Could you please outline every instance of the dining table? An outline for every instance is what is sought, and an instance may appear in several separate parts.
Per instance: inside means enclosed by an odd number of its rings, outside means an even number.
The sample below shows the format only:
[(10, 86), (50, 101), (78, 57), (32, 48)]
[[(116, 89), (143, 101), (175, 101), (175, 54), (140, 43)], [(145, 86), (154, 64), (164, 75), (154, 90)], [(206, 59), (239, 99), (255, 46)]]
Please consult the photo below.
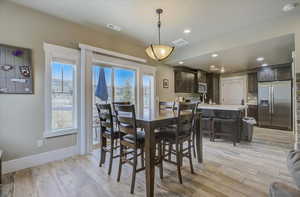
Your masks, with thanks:
[[(152, 115), (136, 115), (136, 121), (137, 127), (144, 129), (145, 135), (145, 145), (144, 149), (145, 153), (145, 162), (146, 172), (145, 176), (146, 180), (146, 197), (154, 197), (155, 173), (155, 149), (156, 145), (155, 140), (155, 130), (169, 125), (176, 124), (177, 120), (177, 113), (168, 111), (166, 112), (159, 112)], [(197, 159), (198, 163), (203, 163), (203, 152), (202, 133), (200, 128), (201, 112), (196, 112), (195, 120), (196, 142), (196, 147)]]
[[(136, 117), (136, 121), (137, 127), (143, 129), (145, 133), (145, 144), (144, 148), (145, 154), (145, 171), (146, 171), (145, 175), (146, 181), (145, 180), (146, 186), (146, 197), (154, 197), (155, 175), (155, 153), (156, 147), (155, 134), (155, 130), (176, 124), (178, 116), (176, 111), (161, 111), (150, 115), (146, 114), (141, 115), (137, 114)], [(201, 112), (197, 111), (195, 114), (195, 122), (196, 142), (195, 147), (196, 145), (196, 152), (198, 164), (203, 162), (203, 147), (202, 138), (203, 134), (202, 134), (200, 125), (201, 119)], [(105, 152), (101, 153), (101, 157), (104, 157), (102, 161), (105, 162)], [(102, 142), (105, 146), (107, 142)], [(122, 118), (126, 117), (125, 113)]]

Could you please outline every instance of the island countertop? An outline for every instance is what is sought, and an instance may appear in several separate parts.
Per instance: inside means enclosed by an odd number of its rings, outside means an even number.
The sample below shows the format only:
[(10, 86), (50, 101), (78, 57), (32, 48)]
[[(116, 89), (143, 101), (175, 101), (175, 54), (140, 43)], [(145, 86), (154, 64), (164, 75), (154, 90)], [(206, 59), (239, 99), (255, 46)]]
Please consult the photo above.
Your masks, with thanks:
[(198, 109), (204, 109), (219, 110), (237, 111), (245, 110), (246, 106), (240, 105), (226, 105), (210, 104), (199, 104), (198, 107)]

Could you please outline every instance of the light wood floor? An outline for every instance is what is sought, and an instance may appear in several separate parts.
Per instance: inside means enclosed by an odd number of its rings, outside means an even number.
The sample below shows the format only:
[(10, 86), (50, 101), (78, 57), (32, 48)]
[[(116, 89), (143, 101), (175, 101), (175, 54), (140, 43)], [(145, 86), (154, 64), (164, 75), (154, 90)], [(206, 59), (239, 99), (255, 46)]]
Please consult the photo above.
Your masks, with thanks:
[[(201, 196), (206, 197), (216, 196), (221, 197), (240, 197), (249, 196), (254, 197), (267, 196), (269, 184), (275, 181), (280, 181), (295, 187), (294, 183), (288, 173), (286, 165), (286, 156), (289, 149), (279, 144), (285, 144), (287, 138), (283, 137), (281, 143), (279, 139), (274, 143), (261, 143), (269, 132), (256, 128), (254, 140), (252, 143), (243, 143), (239, 144), (234, 148), (230, 142), (221, 141), (213, 143), (206, 139), (204, 141), (204, 165), (199, 165), (194, 161), (195, 174), (190, 174), (188, 162), (185, 161), (183, 169), (183, 185), (178, 184), (176, 169), (173, 165), (164, 163), (164, 179), (160, 180), (156, 172), (156, 186), (155, 190), (156, 196), (165, 197)], [(63, 160), (5, 175), (4, 183), (1, 189), (1, 197), (61, 197), (110, 197), (145, 196), (145, 188), (144, 171), (137, 174), (135, 195), (130, 195), (130, 181), (131, 167), (124, 166), (124, 168), (120, 183), (116, 183), (117, 159), (113, 168), (113, 172), (111, 176), (107, 176), (107, 166), (100, 168), (98, 166), (99, 155), (95, 154), (86, 156), (77, 156)], [(280, 136), (280, 131), (273, 130), (272, 136)], [(265, 137), (259, 138), (260, 134)], [(283, 133), (287, 135), (292, 133)]]

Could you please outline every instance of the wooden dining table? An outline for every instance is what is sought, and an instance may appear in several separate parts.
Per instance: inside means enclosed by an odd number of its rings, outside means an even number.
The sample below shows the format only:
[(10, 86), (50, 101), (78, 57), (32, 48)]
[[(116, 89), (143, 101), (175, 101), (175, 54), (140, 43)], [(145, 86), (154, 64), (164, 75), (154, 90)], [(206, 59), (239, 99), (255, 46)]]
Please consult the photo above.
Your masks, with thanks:
[[(176, 124), (178, 116), (176, 111), (164, 111), (151, 115), (136, 115), (136, 119), (137, 127), (143, 129), (145, 133), (145, 145), (144, 149), (145, 153), (145, 162), (146, 172), (145, 176), (146, 180), (146, 197), (154, 197), (155, 173), (155, 151), (156, 147), (155, 134), (155, 129), (157, 129)], [(196, 141), (196, 150), (198, 164), (203, 162), (203, 154), (202, 133), (200, 128), (201, 112), (197, 111), (195, 114), (195, 119)], [(103, 157), (102, 161), (105, 162), (105, 152), (101, 153), (101, 157)], [(103, 139), (103, 146), (106, 146), (106, 141), (107, 140)], [(126, 113), (123, 115), (123, 118), (127, 116)]]
[[(177, 120), (177, 112), (161, 112), (155, 114), (151, 116), (147, 115), (137, 115), (136, 120), (138, 128), (143, 128), (145, 132), (145, 148), (144, 146), (145, 154), (145, 162), (146, 172), (145, 176), (146, 180), (146, 197), (154, 197), (155, 173), (155, 146), (156, 148), (155, 141), (155, 129), (165, 127), (169, 125), (175, 124)], [(202, 163), (203, 159), (203, 154), (202, 133), (200, 127), (201, 113), (197, 111), (196, 116), (196, 143), (196, 147), (197, 159), (198, 163)]]

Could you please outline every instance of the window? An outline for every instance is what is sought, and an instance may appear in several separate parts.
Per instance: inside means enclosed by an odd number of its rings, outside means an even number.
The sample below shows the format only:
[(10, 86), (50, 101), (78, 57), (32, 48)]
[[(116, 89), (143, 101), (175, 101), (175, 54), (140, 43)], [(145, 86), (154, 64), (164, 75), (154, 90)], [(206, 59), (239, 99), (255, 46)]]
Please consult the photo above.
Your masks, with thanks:
[(114, 69), (114, 101), (117, 102), (128, 102), (128, 101), (133, 104), (135, 104), (135, 96), (136, 86), (135, 71), (126, 69), (115, 68), (117, 69)]
[(74, 107), (74, 78), (75, 66), (71, 64), (66, 64), (59, 62), (55, 61), (51, 63), (52, 74), (51, 85), (52, 93), (51, 97), (52, 101), (51, 106), (51, 130), (68, 129), (76, 127), (74, 124), (75, 123), (74, 118), (75, 120)]
[(77, 97), (77, 81), (77, 68), (79, 56), (79, 52), (75, 50), (48, 44), (44, 44), (44, 48), (46, 57), (45, 80), (45, 128), (44, 137), (51, 137), (75, 133), (77, 130), (78, 125), (77, 124), (78, 120), (77, 113), (78, 106)]

